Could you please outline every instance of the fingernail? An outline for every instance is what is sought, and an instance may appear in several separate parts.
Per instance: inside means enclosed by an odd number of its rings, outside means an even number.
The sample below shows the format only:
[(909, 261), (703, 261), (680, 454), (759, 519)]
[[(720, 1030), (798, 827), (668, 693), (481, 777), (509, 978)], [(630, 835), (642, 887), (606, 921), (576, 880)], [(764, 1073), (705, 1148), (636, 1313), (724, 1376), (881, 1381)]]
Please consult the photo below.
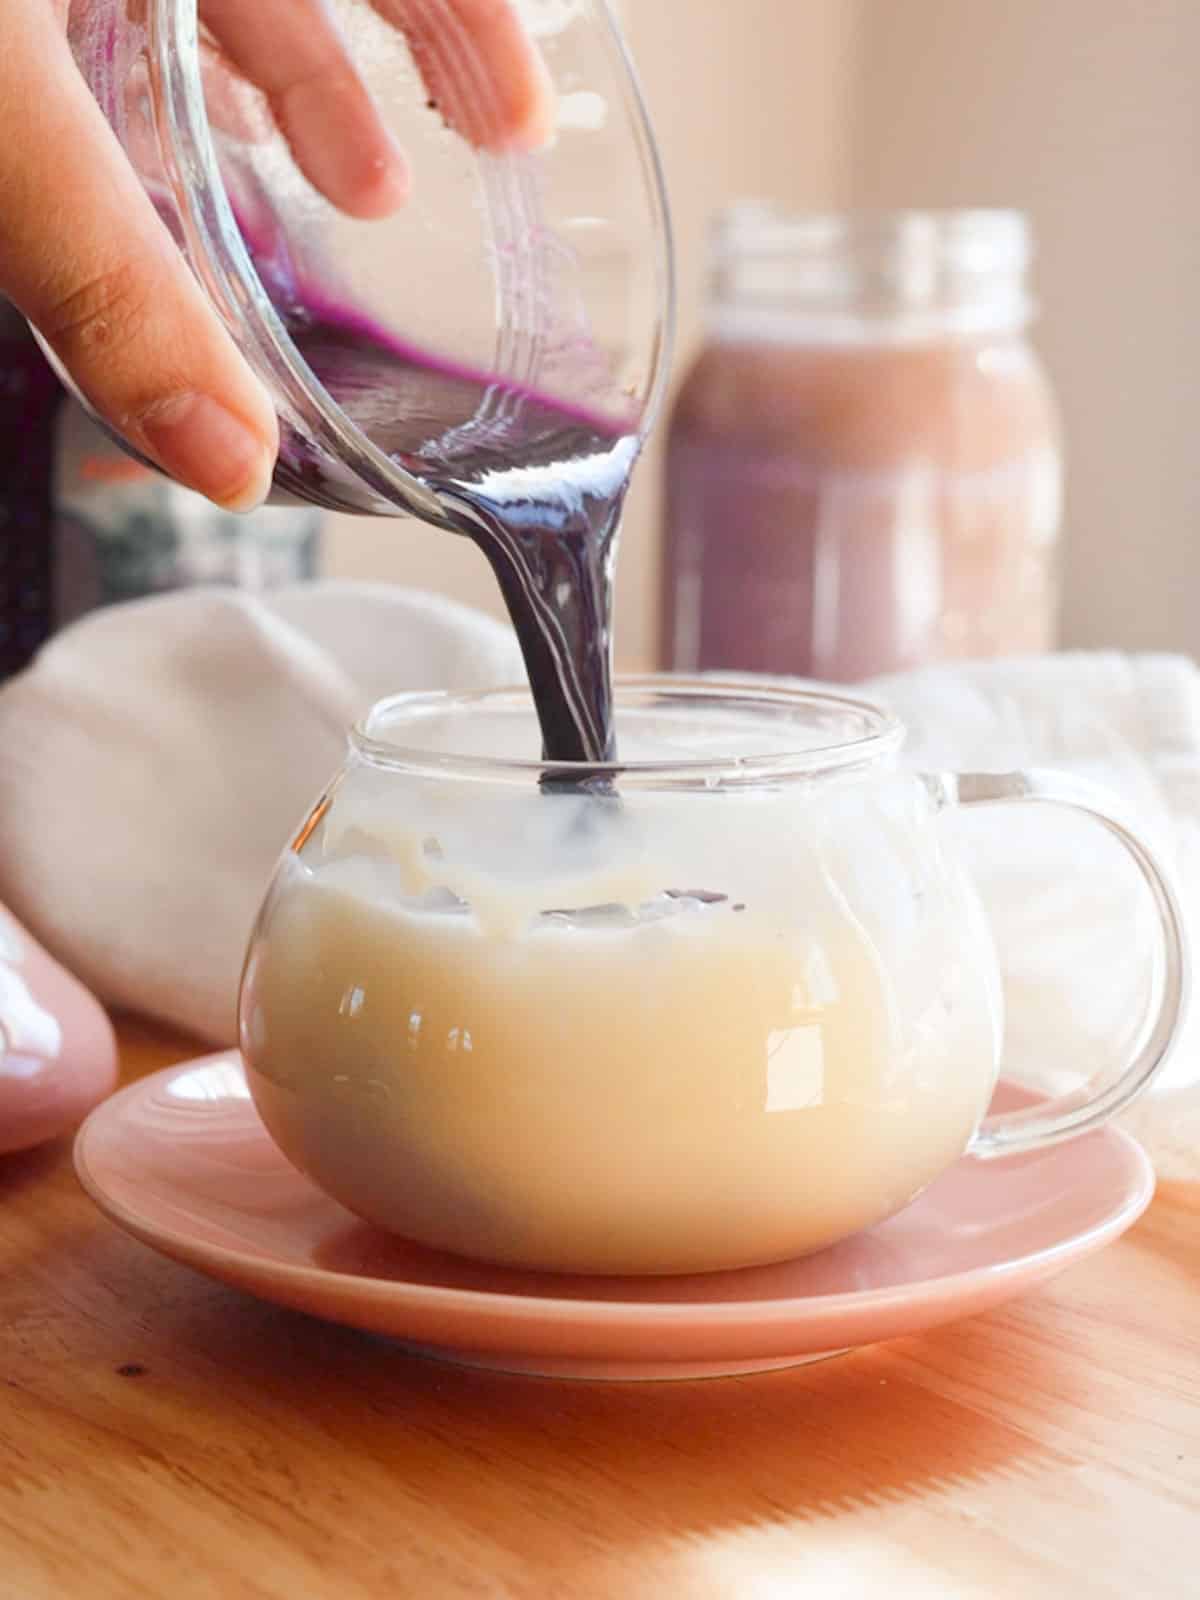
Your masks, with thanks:
[(230, 511), (248, 511), (262, 504), (270, 490), (274, 462), (272, 452), (247, 424), (207, 395), (193, 393), (172, 398), (153, 408), (141, 418), (140, 428), (153, 456), (170, 475)]

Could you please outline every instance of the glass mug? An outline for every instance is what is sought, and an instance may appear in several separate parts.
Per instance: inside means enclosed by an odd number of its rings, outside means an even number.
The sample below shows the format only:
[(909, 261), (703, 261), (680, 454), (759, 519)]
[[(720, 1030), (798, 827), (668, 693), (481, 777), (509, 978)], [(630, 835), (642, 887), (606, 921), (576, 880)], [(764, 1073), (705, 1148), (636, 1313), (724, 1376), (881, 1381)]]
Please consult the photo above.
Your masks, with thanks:
[[(917, 775), (897, 764), (905, 730), (882, 709), (837, 694), (701, 680), (642, 678), (618, 686), (619, 766), (543, 769), (533, 708), (524, 692), (404, 695), (381, 702), (352, 734), (345, 765), (285, 853), (250, 942), (240, 1001), (240, 1037), (252, 1096), (278, 1147), (328, 1193), (362, 1218), (428, 1246), (514, 1267), (591, 1273), (678, 1273), (741, 1267), (815, 1251), (895, 1213), (967, 1151), (984, 1158), (1034, 1149), (1092, 1129), (1126, 1106), (1159, 1070), (1180, 1026), (1187, 972), (1180, 914), (1168, 878), (1099, 792), (1055, 774)], [(944, 823), (952, 808), (1014, 801), (1063, 804), (1101, 821), (1129, 851), (1154, 901), (1162, 936), (1141, 1036), (1120, 1075), (1016, 1112), (987, 1115), (1002, 1058), (1000, 974), (985, 915)]]

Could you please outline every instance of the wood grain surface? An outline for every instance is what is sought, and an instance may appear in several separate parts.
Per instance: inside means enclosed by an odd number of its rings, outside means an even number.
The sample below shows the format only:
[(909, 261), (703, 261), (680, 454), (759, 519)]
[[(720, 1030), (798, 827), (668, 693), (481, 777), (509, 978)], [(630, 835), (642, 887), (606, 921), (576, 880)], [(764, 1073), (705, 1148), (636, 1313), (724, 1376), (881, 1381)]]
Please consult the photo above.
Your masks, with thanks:
[[(409, 1358), (388, 1344), (260, 1304), (160, 1258), (104, 1221), (77, 1188), (67, 1143), (0, 1161), (0, 1590), (4, 1600), (113, 1600), (147, 1596), (186, 1600), (364, 1600), (488, 1596), (527, 1600), (780, 1600), (784, 1597), (1195, 1597), (1200, 1594), (1200, 1185), (1164, 1191), (1128, 1237), (1019, 1304), (948, 1329), (782, 1373), (699, 1383), (606, 1385), (505, 1378)], [(127, 1079), (190, 1054), (187, 1042), (130, 1021), (120, 1027)]]

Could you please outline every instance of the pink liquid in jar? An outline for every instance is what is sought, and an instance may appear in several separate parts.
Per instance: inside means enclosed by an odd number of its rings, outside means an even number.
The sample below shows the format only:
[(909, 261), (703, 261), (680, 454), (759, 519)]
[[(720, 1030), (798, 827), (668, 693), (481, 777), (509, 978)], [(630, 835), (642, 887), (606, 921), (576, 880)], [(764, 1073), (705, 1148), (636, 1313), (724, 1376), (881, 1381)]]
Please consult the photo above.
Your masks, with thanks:
[(717, 229), (709, 336), (679, 392), (669, 428), (666, 532), (662, 592), (662, 659), (677, 670), (721, 669), (793, 674), (846, 682), (931, 661), (1034, 652), (1053, 647), (1062, 466), (1057, 416), (1048, 381), (1026, 336), (1028, 233), (1022, 218), (1008, 212), (793, 219), (744, 207), (725, 218)]

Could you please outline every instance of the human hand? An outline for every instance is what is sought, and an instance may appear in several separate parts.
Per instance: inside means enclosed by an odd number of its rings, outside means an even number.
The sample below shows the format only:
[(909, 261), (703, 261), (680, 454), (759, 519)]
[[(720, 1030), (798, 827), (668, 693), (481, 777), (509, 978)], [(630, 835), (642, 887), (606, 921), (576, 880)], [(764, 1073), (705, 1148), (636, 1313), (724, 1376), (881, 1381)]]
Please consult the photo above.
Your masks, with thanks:
[[(44, 336), (91, 404), (133, 445), (178, 480), (230, 509), (250, 509), (268, 494), (278, 443), (275, 410), (190, 273), (75, 65), (64, 29), (70, 0), (0, 0), (5, 48), (0, 55), (0, 293), (15, 303)], [(211, 44), (209, 66), (257, 86), (307, 179), (341, 210), (358, 218), (384, 217), (404, 202), (408, 183), (405, 162), (378, 116), (322, 0), (201, 0), (200, 14)], [(405, 34), (429, 92), (448, 123), (477, 147), (492, 149), (536, 147), (549, 132), (554, 100), (546, 71), (510, 0), (371, 0), (375, 10)], [(490, 72), (465, 95), (454, 67), (467, 35)]]

